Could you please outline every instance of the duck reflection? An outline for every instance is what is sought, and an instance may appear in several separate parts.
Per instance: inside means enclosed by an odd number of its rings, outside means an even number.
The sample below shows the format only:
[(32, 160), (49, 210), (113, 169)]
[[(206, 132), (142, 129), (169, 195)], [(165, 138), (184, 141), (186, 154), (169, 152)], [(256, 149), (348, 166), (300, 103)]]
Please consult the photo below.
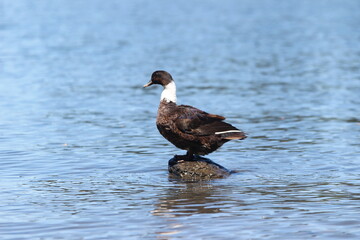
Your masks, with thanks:
[(155, 216), (159, 216), (165, 220), (165, 225), (163, 225), (160, 231), (155, 232), (157, 239), (171, 239), (184, 231), (189, 227), (185, 219), (189, 216), (203, 214), (215, 214), (223, 212), (230, 207), (227, 203), (235, 201), (231, 199), (231, 190), (225, 186), (221, 186), (217, 185), (212, 182), (181, 182), (180, 180), (170, 179), (168, 180), (174, 185), (167, 188), (164, 194), (160, 196), (157, 202), (154, 206), (155, 208), (151, 213)]
[(155, 204), (155, 210), (152, 211), (152, 214), (157, 216), (170, 217), (183, 216), (197, 214), (206, 214), (217, 213), (222, 212), (224, 205), (223, 203), (227, 201), (226, 193), (224, 193), (224, 189), (219, 189), (219, 186), (215, 186), (210, 183), (199, 182), (187, 183), (182, 182), (174, 180), (171, 180), (175, 185), (167, 189), (166, 193), (161, 197), (159, 198), (158, 203)]

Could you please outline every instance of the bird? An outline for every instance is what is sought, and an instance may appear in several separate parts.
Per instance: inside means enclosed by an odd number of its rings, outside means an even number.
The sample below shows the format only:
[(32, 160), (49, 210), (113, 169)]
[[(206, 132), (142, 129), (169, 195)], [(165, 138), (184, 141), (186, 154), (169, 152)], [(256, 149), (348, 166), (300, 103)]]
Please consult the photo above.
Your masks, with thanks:
[(146, 88), (152, 85), (160, 85), (164, 88), (161, 94), (160, 103), (157, 114), (156, 123), (157, 128), (162, 136), (178, 148), (186, 150), (186, 155), (183, 155), (186, 160), (194, 160), (196, 156), (202, 155), (206, 155), (215, 151), (225, 143), (231, 140), (242, 140), (247, 137), (244, 132), (224, 121), (225, 117), (215, 114), (211, 114), (189, 105), (177, 105), (176, 86), (172, 76), (167, 72), (162, 70), (158, 70), (152, 73), (150, 81), (142, 87)]

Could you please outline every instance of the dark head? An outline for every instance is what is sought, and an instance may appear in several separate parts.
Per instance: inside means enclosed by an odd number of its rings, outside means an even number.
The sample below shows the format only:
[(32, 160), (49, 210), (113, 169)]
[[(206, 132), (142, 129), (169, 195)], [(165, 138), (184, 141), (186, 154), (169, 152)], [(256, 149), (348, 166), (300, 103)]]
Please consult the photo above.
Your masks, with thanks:
[(155, 84), (159, 84), (163, 86), (165, 86), (169, 84), (169, 83), (173, 81), (172, 77), (169, 73), (165, 71), (159, 70), (160, 71), (156, 71), (152, 74), (151, 79), (148, 83), (143, 86), (143, 87), (147, 87), (152, 85)]

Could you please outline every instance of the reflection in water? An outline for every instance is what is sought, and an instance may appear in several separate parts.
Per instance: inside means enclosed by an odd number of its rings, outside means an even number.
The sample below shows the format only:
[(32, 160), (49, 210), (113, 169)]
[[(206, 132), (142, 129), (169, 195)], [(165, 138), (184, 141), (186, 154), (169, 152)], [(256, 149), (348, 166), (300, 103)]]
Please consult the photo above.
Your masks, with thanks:
[(218, 192), (216, 187), (215, 187), (209, 183), (201, 183), (184, 183), (183, 185), (179, 184), (166, 190), (165, 196), (161, 197), (156, 205), (156, 209), (152, 212), (154, 215), (168, 217), (175, 217), (179, 215), (188, 215), (196, 214), (217, 213), (221, 212), (221, 207), (215, 203), (226, 201), (223, 196), (215, 196)]
[[(202, 214), (217, 214), (222, 212), (226, 207), (227, 209), (226, 203), (230, 201), (229, 195), (217, 186), (212, 184), (211, 182), (197, 182), (185, 183), (178, 180), (171, 180), (175, 185), (166, 189), (165, 194), (160, 197), (155, 205), (155, 209), (150, 212), (154, 215), (166, 219), (166, 229), (157, 232), (159, 239), (170, 239), (164, 237), (181, 233), (182, 229), (187, 228), (187, 222), (179, 220), (176, 218)], [(210, 215), (206, 218), (212, 217)]]

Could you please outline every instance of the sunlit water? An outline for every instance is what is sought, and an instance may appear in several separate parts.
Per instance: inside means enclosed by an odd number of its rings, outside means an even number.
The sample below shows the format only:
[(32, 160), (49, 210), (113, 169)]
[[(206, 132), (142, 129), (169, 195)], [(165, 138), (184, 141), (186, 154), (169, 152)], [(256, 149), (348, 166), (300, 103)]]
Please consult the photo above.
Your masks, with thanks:
[[(0, 233), (1, 239), (313, 239), (360, 239), (360, 1), (230, 1), (118, 1), (114, 0), (50, 1), (0, 0), (0, 9)], [(186, 183), (168, 179), (167, 162), (174, 154), (183, 154), (161, 137), (154, 126), (161, 88), (141, 89), (156, 69), (164, 69), (171, 72), (177, 83), (179, 103), (192, 105), (209, 112), (226, 116), (227, 121), (248, 132), (247, 140), (230, 142), (208, 157), (228, 168), (240, 171), (226, 179), (196, 183)]]

